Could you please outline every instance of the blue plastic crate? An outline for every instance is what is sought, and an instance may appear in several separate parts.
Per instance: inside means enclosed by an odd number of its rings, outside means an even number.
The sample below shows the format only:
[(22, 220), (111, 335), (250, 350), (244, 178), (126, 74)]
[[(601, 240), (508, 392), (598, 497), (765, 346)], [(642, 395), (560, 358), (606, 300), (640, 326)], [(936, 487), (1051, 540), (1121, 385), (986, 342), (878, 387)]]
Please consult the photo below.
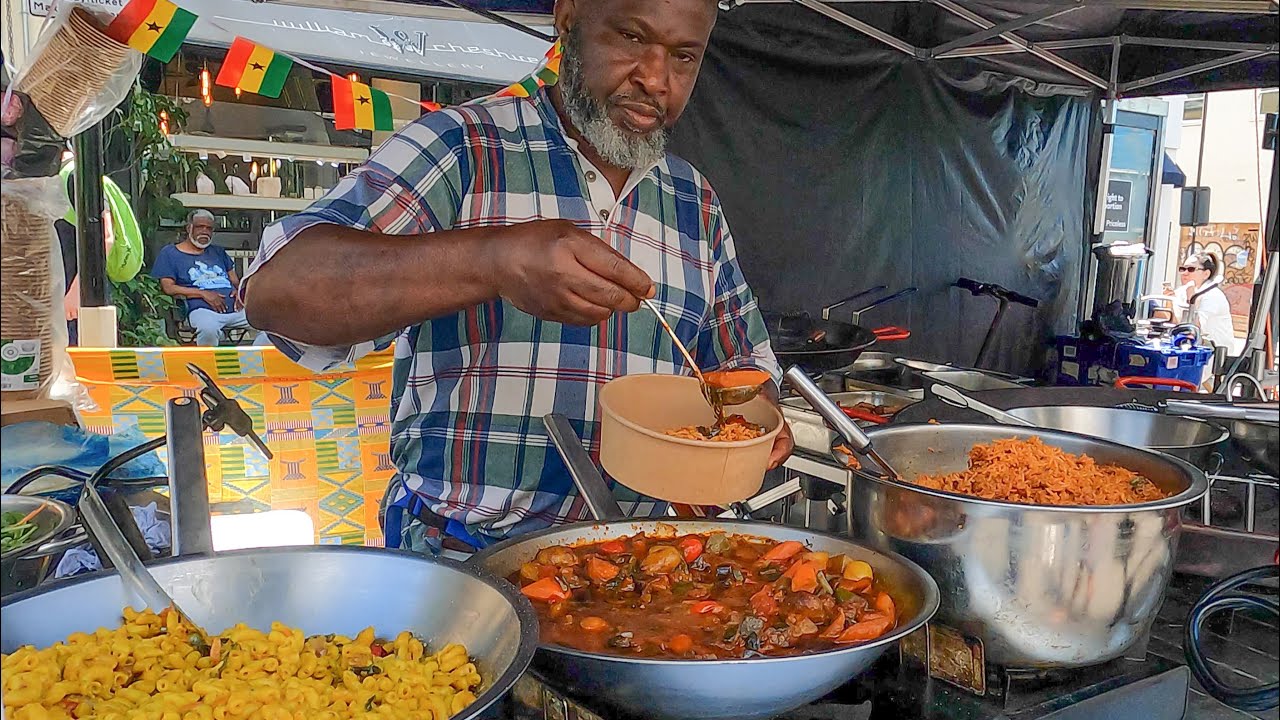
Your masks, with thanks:
[(1129, 342), (1118, 343), (1115, 347), (1112, 367), (1120, 377), (1141, 376), (1182, 380), (1198, 385), (1202, 381), (1206, 368), (1213, 360), (1213, 349), (1206, 346), (1196, 346), (1184, 349), (1175, 347), (1165, 340), (1157, 344)]

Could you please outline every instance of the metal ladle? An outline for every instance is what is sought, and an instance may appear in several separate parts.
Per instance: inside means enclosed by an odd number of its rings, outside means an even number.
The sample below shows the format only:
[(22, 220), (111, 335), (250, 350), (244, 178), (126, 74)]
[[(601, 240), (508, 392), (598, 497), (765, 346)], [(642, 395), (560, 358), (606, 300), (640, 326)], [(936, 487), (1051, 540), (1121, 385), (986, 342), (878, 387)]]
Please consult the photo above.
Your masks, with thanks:
[(699, 381), (703, 395), (716, 412), (718, 425), (723, 423), (723, 407), (746, 403), (758, 396), (764, 385), (747, 385), (728, 387), (713, 386), (706, 381), (705, 377), (691, 355), (661, 312), (651, 300), (646, 298), (641, 302), (652, 311), (688, 364)]
[(93, 483), (86, 481), (78, 506), (82, 518), (127, 586), (151, 609), (157, 613), (169, 607), (176, 612), (200, 635), (207, 638), (208, 634), (185, 613), (149, 572), (120, 529)]

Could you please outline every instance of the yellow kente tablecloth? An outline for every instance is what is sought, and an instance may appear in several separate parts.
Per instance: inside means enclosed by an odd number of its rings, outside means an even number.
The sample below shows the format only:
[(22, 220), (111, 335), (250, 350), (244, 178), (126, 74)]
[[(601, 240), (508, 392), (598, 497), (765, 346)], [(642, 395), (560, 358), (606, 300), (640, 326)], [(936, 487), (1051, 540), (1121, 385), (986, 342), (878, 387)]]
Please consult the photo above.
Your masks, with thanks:
[(185, 366), (192, 362), (207, 372), (249, 415), (275, 457), (269, 461), (249, 443), (228, 430), (205, 433), (204, 444), (211, 503), (236, 502), (256, 510), (293, 509), (305, 511), (312, 517), (320, 544), (383, 544), (376, 511), (393, 470), (389, 457), (389, 399), (392, 359), (390, 350), (364, 357), (354, 366), (323, 374), (311, 374), (271, 347), (69, 349), (78, 377), (97, 407), (80, 412), (87, 430), (109, 434), (136, 428), (149, 438), (164, 434), (164, 402), (179, 395), (195, 396), (198, 385)]

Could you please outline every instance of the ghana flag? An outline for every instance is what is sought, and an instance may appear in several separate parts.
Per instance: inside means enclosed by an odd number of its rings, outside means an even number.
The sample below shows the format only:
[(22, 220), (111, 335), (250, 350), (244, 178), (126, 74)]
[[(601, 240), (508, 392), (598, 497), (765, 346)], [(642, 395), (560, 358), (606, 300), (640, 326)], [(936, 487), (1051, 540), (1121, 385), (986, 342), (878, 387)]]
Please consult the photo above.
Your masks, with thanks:
[(294, 62), (288, 57), (240, 37), (236, 37), (224, 60), (215, 82), (219, 85), (235, 88), (273, 98), (279, 98)]
[(172, 59), (190, 31), (196, 19), (196, 15), (180, 8), (168, 0), (130, 0), (107, 28), (107, 34), (114, 39), (161, 61), (167, 63)]
[(364, 83), (351, 81), (347, 78), (334, 75), (332, 79), (332, 88), (335, 130), (364, 129), (386, 131), (394, 131), (394, 123), (390, 98), (385, 92), (375, 89)]

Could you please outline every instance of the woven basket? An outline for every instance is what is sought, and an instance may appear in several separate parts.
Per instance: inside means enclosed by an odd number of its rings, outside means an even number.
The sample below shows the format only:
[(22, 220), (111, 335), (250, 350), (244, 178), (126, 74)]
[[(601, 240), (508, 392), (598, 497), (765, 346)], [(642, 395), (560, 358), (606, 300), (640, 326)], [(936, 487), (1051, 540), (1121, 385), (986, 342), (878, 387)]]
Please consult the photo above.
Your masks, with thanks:
[(39, 373), (40, 388), (35, 390), (4, 391), (4, 399), (22, 399), (39, 396), (47, 388), (53, 372), (54, 332), (54, 302), (60, 310), (62, 298), (53, 298), (52, 255), (54, 244), (52, 219), (31, 209), (24, 198), (15, 194), (0, 194), (0, 338), (8, 340), (40, 340)]
[(57, 28), (23, 74), (17, 89), (28, 94), (35, 105), (55, 130), (65, 137), (70, 136), (79, 122), (114, 75), (128, 60), (133, 49), (107, 36), (100, 25), (88, 12), (76, 6), (71, 12), (66, 22)]

